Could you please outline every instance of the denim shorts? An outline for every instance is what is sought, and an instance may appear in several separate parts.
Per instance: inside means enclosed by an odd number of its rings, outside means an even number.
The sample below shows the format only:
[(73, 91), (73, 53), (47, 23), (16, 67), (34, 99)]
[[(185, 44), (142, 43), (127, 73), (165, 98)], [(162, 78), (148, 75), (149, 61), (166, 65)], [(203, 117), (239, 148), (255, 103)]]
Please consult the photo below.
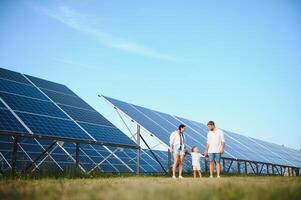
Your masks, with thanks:
[(208, 154), (209, 158), (209, 161), (212, 162), (220, 162), (221, 157), (221, 153), (210, 153)]
[(180, 149), (175, 146), (173, 146), (173, 155), (176, 156), (184, 156), (185, 155), (185, 151)]

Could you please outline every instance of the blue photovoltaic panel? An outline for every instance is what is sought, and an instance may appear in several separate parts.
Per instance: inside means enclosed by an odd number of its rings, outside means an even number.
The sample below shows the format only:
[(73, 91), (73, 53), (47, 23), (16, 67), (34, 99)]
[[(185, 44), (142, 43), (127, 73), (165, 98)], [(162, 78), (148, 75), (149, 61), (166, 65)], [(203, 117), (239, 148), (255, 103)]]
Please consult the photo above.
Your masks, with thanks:
[[(185, 132), (187, 144), (191, 147), (195, 145), (199, 146), (201, 151), (205, 149), (207, 133), (208, 131), (206, 125), (182, 118), (166, 114), (124, 102), (112, 98), (106, 97), (105, 98), (145, 128), (167, 144), (169, 143), (169, 136), (172, 131), (174, 131), (179, 124), (183, 123), (187, 125), (186, 132)], [(254, 161), (267, 163), (271, 163), (288, 166), (296, 166), (300, 167), (301, 159), (301, 152), (291, 150), (290, 152), (288, 148), (284, 148), (279, 145), (266, 142), (260, 142), (260, 140), (255, 141), (248, 137), (226, 131), (225, 131), (226, 151), (223, 157)]]
[(35, 77), (27, 75), (24, 75), (28, 78), (34, 83), (37, 87), (42, 88), (59, 92), (66, 94), (72, 95), (76, 96), (76, 94), (67, 87), (64, 85), (45, 80)]
[[(93, 140), (84, 130), (71, 120), (68, 118), (70, 117), (74, 120), (80, 122), (86, 122), (90, 124), (89, 129), (95, 137), (102, 141), (112, 143), (116, 142), (124, 144), (133, 144), (133, 142), (123, 133), (96, 111), (89, 105), (68, 88), (64, 85), (30, 76), (26, 76), (30, 81), (27, 81), (22, 74), (2, 69), (0, 76), (0, 96), (17, 114), (31, 130), (34, 134), (79, 139), (84, 139)], [(51, 102), (48, 98), (57, 103), (58, 103), (58, 106)], [(36, 87), (43, 91), (47, 96), (47, 97), (42, 93)], [(10, 80), (1, 79), (3, 77)], [(31, 80), (35, 85), (31, 85)], [(116, 140), (121, 137), (120, 141)], [(96, 127), (92, 127), (94, 123)], [(69, 116), (64, 113), (65, 111)]]
[(44, 100), (47, 100), (47, 98), (35, 88), (34, 87), (29, 85), (6, 80), (0, 78), (0, 91), (8, 93), (10, 93), (27, 96), (29, 97), (36, 98)]
[(79, 123), (85, 130), (89, 132), (89, 134), (97, 140), (100, 141), (113, 143), (118, 144), (124, 144), (135, 145), (135, 143), (127, 136), (118, 129), (114, 127), (103, 126), (101, 125), (96, 125), (85, 123)]
[(43, 89), (43, 92), (55, 102), (59, 104), (69, 105), (75, 107), (92, 110), (94, 109), (80, 98), (76, 96), (66, 95), (52, 91), (47, 90)]
[(105, 118), (102, 115), (95, 111), (82, 109), (68, 106), (60, 105), (61, 108), (70, 116), (75, 120), (81, 122), (86, 122), (101, 125), (109, 126), (113, 127), (115, 126), (111, 123)]
[(59, 107), (65, 111), (72, 119), (78, 122), (86, 122), (84, 123), (80, 123), (83, 128), (95, 139), (99, 141), (121, 144), (129, 144), (133, 145), (132, 140), (119, 130), (111, 123), (101, 115), (97, 112), (88, 104), (80, 98), (73, 93), (67, 92), (68, 88), (63, 85), (48, 81), (34, 77), (27, 76), (32, 81), (54, 102), (58, 103)]
[(30, 84), (23, 75), (17, 72), (12, 71), (1, 68), (0, 69), (0, 78), (14, 81), (27, 84)]
[[(0, 100), (0, 108), (6, 108), (6, 107)], [(1, 95), (0, 97), (1, 99)]]
[(0, 130), (6, 132), (4, 131), (15, 132), (24, 133), (28, 133), (26, 129), (23, 126), (13, 115), (9, 110), (0, 108)]
[(22, 120), (31, 130), (34, 134), (62, 137), (79, 139), (88, 140), (92, 140), (90, 137), (73, 122), (69, 120), (67, 120), (49, 117), (30, 114), (26, 113), (16, 112), (16, 113)]
[(166, 130), (157, 125), (154, 121), (151, 120), (141, 113), (132, 107), (130, 104), (113, 99), (114, 98), (104, 97), (107, 99), (113, 104), (124, 112), (128, 115), (134, 120), (136, 121), (149, 131), (152, 133), (161, 140), (166, 143), (168, 143), (169, 139), (170, 133)]
[[(6, 109), (4, 104), (0, 100), (0, 130), (10, 132), (28, 133), (22, 125), (11, 112), (15, 113), (33, 133), (33, 135), (46, 136), (50, 136), (57, 139), (62, 138), (78, 139), (92, 141), (95, 137), (96, 141), (118, 144), (136, 145), (133, 141), (97, 112), (89, 105), (64, 85), (28, 76), (29, 82), (22, 74), (6, 70), (0, 68), (0, 97), (13, 111)], [(98, 145), (89, 145), (81, 145), (80, 150), (80, 165), (86, 170), (91, 170), (100, 162), (102, 162), (98, 168), (101, 172), (131, 172), (128, 167), (114, 156), (106, 149)], [(57, 146), (51, 151), (51, 155), (42, 160), (43, 163), (38, 168), (56, 170), (69, 169), (75, 166), (74, 161), (76, 148), (74, 144), (65, 142), (64, 147)], [(21, 171), (42, 153), (53, 141), (49, 141), (34, 139), (24, 139), (20, 138), (17, 156), (17, 170)], [(13, 141), (12, 137), (7, 137), (0, 134), (0, 150), (5, 159), (1, 161), (1, 169), (10, 167)], [(124, 162), (133, 158), (124, 157)], [(73, 120), (77, 121), (80, 125), (76, 124)], [(102, 159), (107, 159), (103, 163)], [(129, 163), (133, 169), (132, 163)], [(90, 137), (90, 133), (94, 138)], [(145, 165), (145, 168), (150, 168)]]
[(50, 101), (46, 101), (19, 96), (12, 94), (8, 94), (0, 92), (0, 96), (10, 107), (12, 109), (16, 111), (24, 111), (26, 112), (39, 114), (46, 115), (63, 118), (67, 118), (67, 116), (56, 106), (51, 102)]

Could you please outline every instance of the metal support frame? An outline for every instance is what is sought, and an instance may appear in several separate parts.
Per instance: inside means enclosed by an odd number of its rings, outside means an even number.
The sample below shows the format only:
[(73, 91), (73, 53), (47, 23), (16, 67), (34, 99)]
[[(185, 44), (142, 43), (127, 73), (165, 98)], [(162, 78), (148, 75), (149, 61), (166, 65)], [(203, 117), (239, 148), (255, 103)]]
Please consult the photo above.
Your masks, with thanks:
[(12, 168), (10, 164), (3, 154), (0, 152), (0, 155), (2, 158), (0, 161), (4, 160), (6, 164), (7, 164), (10, 169)]
[[(132, 139), (136, 140), (136, 144), (140, 143), (137, 146), (137, 159), (136, 157), (137, 163), (137, 167), (136, 174), (140, 174), (138, 172), (138, 170), (140, 171), (140, 161), (141, 151), (140, 138), (143, 142), (147, 147), (151, 153), (155, 160), (160, 166), (163, 170), (166, 175), (168, 173), (162, 164), (152, 150), (152, 149), (148, 144), (144, 138), (142, 137), (141, 132), (141, 128), (140, 124), (136, 123), (135, 123), (137, 126), (137, 133), (135, 134), (133, 134), (131, 130), (123, 118), (117, 107), (113, 105), (113, 106), (117, 113), (119, 117), (122, 121), (128, 131), (130, 132), (131, 136)], [(130, 120), (133, 122), (134, 122), (132, 119)], [(138, 169), (138, 165), (139, 165), (139, 169)], [(139, 163), (138, 160), (138, 158), (139, 159)], [(136, 138), (134, 137), (137, 136)], [(139, 150), (139, 154), (138, 152)], [(139, 155), (139, 158), (138, 157)]]
[(259, 171), (259, 174), (261, 174), (264, 166), (266, 164), (262, 164), (262, 165)]
[(223, 170), (221, 171), (225, 172), (226, 171), (225, 168), (225, 159), (223, 157), (222, 162)]
[(33, 162), (32, 162), (27, 166), (23, 172), (23, 174), (27, 174), (26, 173), (32, 166), (36, 164), (38, 160), (39, 160), (46, 154), (47, 154), (50, 149), (56, 145), (56, 141), (55, 141), (45, 149), (38, 157), (33, 160)]
[(256, 175), (256, 172), (251, 162), (249, 162), (249, 163), (254, 174)]
[(205, 173), (207, 173), (208, 172), (208, 168), (207, 161), (205, 158), (204, 162), (205, 166)]
[(259, 165), (260, 164), (256, 163), (256, 173), (258, 176), (259, 172)]
[(267, 175), (269, 175), (269, 164), (266, 164)]
[(247, 162), (245, 160), (244, 162), (245, 170), (245, 174), (248, 174), (247, 166)]
[(275, 166), (276, 170), (279, 176), (280, 175), (282, 174), (280, 173), (277, 166)]
[(167, 164), (168, 174), (171, 174), (171, 170), (172, 172), (171, 167), (171, 153), (169, 148), (168, 150), (168, 159)]
[(274, 165), (272, 165), (272, 174), (274, 175), (275, 174)]
[(14, 139), (12, 153), (12, 163), (11, 176), (14, 178), (16, 174), (16, 164), (17, 156), (18, 144), (18, 140), (19, 138), (15, 136)]
[(230, 164), (227, 170), (227, 172), (228, 174), (233, 163), (233, 160), (231, 160)]
[(77, 170), (79, 168), (80, 160), (80, 155), (79, 157), (80, 153), (80, 144), (78, 143), (76, 143), (76, 152), (74, 153), (76, 153), (75, 157), (76, 163), (75, 161), (76, 167)]
[(238, 174), (242, 173), (241, 172), (240, 166), (240, 162), (238, 160), (237, 162)]
[(142, 136), (141, 134), (140, 137), (151, 153), (152, 155), (163, 170), (166, 175), (168, 173), (164, 167), (155, 154), (149, 146), (145, 140)]
[(140, 148), (137, 148), (137, 155), (136, 160), (137, 158), (137, 164), (136, 175), (139, 175), (140, 173), (140, 155), (141, 151), (140, 146), (140, 125), (137, 125), (137, 138), (136, 142), (137, 140), (137, 146)]

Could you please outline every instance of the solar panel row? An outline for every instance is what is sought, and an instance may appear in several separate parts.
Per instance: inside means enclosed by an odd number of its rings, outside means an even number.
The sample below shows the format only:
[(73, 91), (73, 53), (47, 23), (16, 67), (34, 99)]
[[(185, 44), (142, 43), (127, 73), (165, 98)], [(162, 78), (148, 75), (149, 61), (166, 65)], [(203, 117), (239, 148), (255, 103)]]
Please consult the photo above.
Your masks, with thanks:
[[(113, 156), (111, 154), (108, 150), (103, 147), (98, 145), (82, 144), (80, 148), (80, 164), (86, 173), (91, 170), (96, 169), (103, 172), (111, 172), (115, 173), (126, 172), (134, 172), (136, 169), (136, 150), (125, 148), (121, 149), (108, 147), (112, 151), (120, 158), (120, 160)], [(53, 171), (61, 171), (65, 169), (70, 169), (74, 168), (74, 161), (76, 148), (74, 143), (66, 142), (63, 146), (65, 151), (61, 148), (57, 147), (51, 152), (50, 156), (48, 156), (43, 160), (39, 160), (34, 168), (34, 169), (47, 171), (49, 168)], [(52, 143), (48, 141), (40, 140), (22, 139), (19, 143), (19, 148), (17, 156), (17, 169), (23, 169), (27, 166), (44, 151), (44, 149)], [(152, 173), (163, 172), (159, 165), (150, 154), (149, 152), (143, 150), (140, 160), (140, 171), (147, 173), (154, 172)], [(0, 151), (6, 160), (11, 164), (11, 149), (13, 142), (13, 138), (9, 136), (0, 136)], [(2, 159), (0, 159), (1, 171), (9, 170), (9, 165)], [(167, 162), (167, 154), (159, 151), (157, 152), (164, 156), (160, 162)], [(128, 169), (121, 161), (125, 162), (129, 167)]]
[[(60, 84), (0, 68), (0, 131), (47, 136), (58, 138), (65, 138), (104, 142), (122, 145), (122, 144), (135, 146), (134, 142), (65, 85)], [(104, 97), (167, 145), (170, 133), (176, 129), (180, 122), (187, 125), (186, 136), (187, 143), (190, 147), (197, 145), (203, 152), (206, 143), (207, 127), (203, 124), (131, 104), (111, 98)], [(301, 156), (299, 151), (252, 138), (225, 131), (226, 142), (227, 146), (224, 157), (229, 158), (271, 163), (284, 165), (301, 167)], [(80, 144), (80, 167), (85, 173), (95, 169), (105, 172), (135, 172), (137, 165), (136, 161), (137, 152), (133, 149), (111, 147), (87, 144)], [(57, 142), (50, 153), (35, 164), (34, 169), (43, 170), (48, 169), (61, 170), (74, 167), (76, 150), (76, 143), (66, 142), (62, 144)], [(43, 140), (25, 138), (18, 140), (17, 167), (20, 170), (27, 166), (45, 150), (53, 142)], [(11, 155), (13, 140), (11, 136), (0, 135), (0, 167), (2, 171), (11, 168)], [(142, 149), (140, 160), (140, 172), (162, 172), (162, 168), (155, 160), (149, 150)], [(161, 151), (153, 151), (163, 165), (167, 167), (167, 152)], [(190, 158), (186, 159), (184, 170), (191, 171)]]
[[(31, 134), (64, 138), (78, 139), (90, 141), (98, 141), (116, 144), (136, 145), (133, 141), (68, 88), (66, 86), (8, 70), (0, 68), (0, 130), (3, 132), (13, 132), (25, 134)], [(133, 164), (137, 161), (132, 158), (124, 157), (125, 162), (121, 158), (112, 156), (111, 148), (92, 145), (82, 145), (80, 151), (81, 167), (87, 171), (95, 167), (98, 163), (102, 162), (99, 166), (100, 170), (113, 172), (134, 171), (135, 167), (129, 168), (131, 163), (125, 163), (129, 158)], [(46, 165), (59, 170), (63, 169), (69, 166), (74, 166), (75, 158), (75, 144), (71, 143), (66, 143), (62, 146), (58, 145), (52, 150), (51, 155), (46, 157), (40, 165), (40, 168), (45, 169)], [(17, 168), (22, 169), (30, 163), (48, 147), (51, 143), (46, 141), (29, 139), (21, 139), (17, 156)], [(2, 168), (5, 166), (9, 167), (11, 162), (12, 137), (1, 135), (0, 140), (1, 151), (0, 160)], [(152, 160), (148, 164), (144, 164), (144, 168), (148, 169), (159, 164)], [(135, 150), (128, 149), (132, 155), (136, 154)], [(121, 154), (118, 150), (116, 153)]]
[[(161, 140), (167, 145), (169, 142), (169, 136), (172, 131), (176, 130), (177, 126), (182, 123), (187, 124), (186, 133), (186, 142), (191, 147), (197, 145), (203, 152), (205, 149), (207, 132), (207, 127), (203, 124), (194, 121), (179, 117), (152, 110), (139, 106), (124, 102), (108, 97), (103, 97), (106, 99), (143, 127)], [(275, 164), (296, 167), (301, 167), (301, 152), (296, 150), (285, 147), (256, 139), (233, 133), (225, 130), (226, 150), (223, 156), (224, 158), (228, 158), (251, 161)]]

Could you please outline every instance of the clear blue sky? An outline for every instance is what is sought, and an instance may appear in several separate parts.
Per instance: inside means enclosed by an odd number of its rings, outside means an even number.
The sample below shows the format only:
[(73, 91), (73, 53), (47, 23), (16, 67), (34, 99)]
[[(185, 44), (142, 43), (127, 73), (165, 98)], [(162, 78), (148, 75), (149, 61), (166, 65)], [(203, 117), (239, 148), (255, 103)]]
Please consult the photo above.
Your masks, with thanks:
[(18, 1), (2, 0), (0, 4), (0, 66), (65, 84), (95, 107), (102, 113), (97, 94), (102, 94), (158, 110), (196, 120), (205, 123), (209, 120), (215, 120), (219, 127), (243, 134), (299, 149), (301, 148), (301, 22), (301, 2), (297, 0), (209, 1), (102, 1), (98, 0), (72, 1)]

